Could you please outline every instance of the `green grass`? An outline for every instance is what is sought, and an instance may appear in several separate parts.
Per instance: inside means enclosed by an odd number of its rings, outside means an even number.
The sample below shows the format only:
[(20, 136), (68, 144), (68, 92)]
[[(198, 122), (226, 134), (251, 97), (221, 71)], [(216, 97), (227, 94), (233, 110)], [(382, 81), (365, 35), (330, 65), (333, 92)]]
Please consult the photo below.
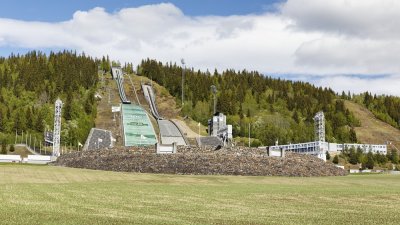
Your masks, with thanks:
[(44, 166), (0, 164), (0, 224), (400, 224), (400, 176), (390, 175), (376, 175), (311, 178), (261, 177), (207, 176), (193, 176), (122, 173)]

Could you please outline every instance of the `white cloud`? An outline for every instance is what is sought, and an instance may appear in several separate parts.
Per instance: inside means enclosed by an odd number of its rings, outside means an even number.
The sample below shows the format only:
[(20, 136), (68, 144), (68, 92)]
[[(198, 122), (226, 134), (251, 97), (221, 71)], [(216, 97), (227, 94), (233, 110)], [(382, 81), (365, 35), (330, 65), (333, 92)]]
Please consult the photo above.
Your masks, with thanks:
[[(279, 11), (260, 15), (226, 16), (209, 16), (191, 17), (183, 14), (181, 10), (172, 4), (149, 5), (136, 8), (126, 8), (114, 13), (108, 13), (102, 8), (75, 12), (71, 20), (56, 23), (30, 22), (0, 18), (0, 46), (28, 48), (60, 48), (75, 49), (95, 56), (110, 55), (113, 59), (137, 63), (141, 59), (149, 57), (166, 62), (179, 62), (180, 58), (185, 58), (188, 66), (203, 69), (225, 68), (256, 70), (267, 73), (280, 73), (322, 75), (321, 79), (313, 82), (319, 85), (331, 85), (338, 91), (347, 88), (354, 91), (360, 91), (371, 86), (375, 91), (400, 95), (400, 90), (393, 85), (394, 81), (398, 81), (396, 74), (400, 74), (400, 66), (397, 61), (400, 48), (400, 2), (387, 0), (289, 0), (280, 6)], [(342, 76), (337, 74), (363, 74), (372, 76), (376, 74), (388, 74), (393, 75), (373, 80)], [(380, 91), (375, 83), (386, 86)], [(347, 82), (341, 86), (340, 82)], [(356, 83), (360, 85), (347, 85)]]
[(398, 28), (400, 25), (400, 1), (396, 0), (308, 0), (290, 0), (280, 8), (284, 16), (291, 18), (298, 29), (305, 30), (315, 30), (328, 32), (343, 35), (356, 36), (362, 39), (366, 38), (391, 39), (398, 39), (400, 36), (400, 31)]
[(338, 76), (321, 77), (312, 82), (319, 86), (325, 87), (329, 87), (339, 93), (342, 91), (346, 92), (351, 89), (353, 93), (361, 93), (366, 91), (378, 94), (399, 95), (398, 86), (400, 82), (400, 76), (395, 75), (387, 76), (379, 76), (372, 78), (361, 77), (353, 76), (344, 76), (342, 75)]

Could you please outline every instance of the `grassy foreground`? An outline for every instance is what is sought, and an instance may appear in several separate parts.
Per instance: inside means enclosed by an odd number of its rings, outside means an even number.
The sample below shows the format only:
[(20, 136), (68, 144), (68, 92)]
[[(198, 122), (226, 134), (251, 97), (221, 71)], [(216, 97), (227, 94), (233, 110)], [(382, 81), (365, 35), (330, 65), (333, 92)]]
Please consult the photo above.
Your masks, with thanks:
[(163, 175), (108, 172), (46, 166), (0, 164), (0, 224), (400, 224), (400, 176), (392, 175), (356, 175), (344, 177), (305, 178), (267, 177), (200, 176)]

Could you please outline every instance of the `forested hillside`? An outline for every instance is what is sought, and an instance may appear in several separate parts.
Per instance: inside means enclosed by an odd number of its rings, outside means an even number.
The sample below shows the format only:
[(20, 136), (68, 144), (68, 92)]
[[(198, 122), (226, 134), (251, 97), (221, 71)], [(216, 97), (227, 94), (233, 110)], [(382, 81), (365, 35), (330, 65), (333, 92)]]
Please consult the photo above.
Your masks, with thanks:
[(20, 134), (29, 132), (40, 140), (42, 139), (44, 130), (53, 130), (54, 104), (55, 100), (59, 98), (63, 101), (62, 136), (62, 144), (71, 145), (76, 146), (78, 141), (83, 143), (90, 129), (94, 124), (94, 118), (96, 114), (96, 105), (94, 100), (94, 96), (98, 80), (97, 71), (97, 64), (95, 60), (87, 56), (65, 51), (58, 53), (51, 53), (47, 56), (42, 53), (33, 51), (24, 55), (12, 55), (7, 58), (0, 58), (0, 136), (2, 140), (6, 139), (10, 140), (14, 138), (16, 132)]
[(383, 95), (373, 95), (368, 92), (358, 95), (352, 96), (352, 100), (359, 103), (363, 105), (367, 108), (379, 119), (387, 123), (396, 128), (400, 128), (400, 99), (399, 97)]
[[(277, 139), (282, 144), (309, 141), (314, 140), (313, 118), (316, 112), (323, 110), (326, 118), (326, 132), (328, 141), (337, 142), (356, 142), (357, 138), (353, 128), (359, 124), (352, 113), (345, 109), (343, 100), (339, 99), (331, 89), (318, 88), (308, 83), (275, 79), (261, 74), (255, 71), (239, 71), (229, 70), (219, 73), (216, 69), (213, 73), (197, 71), (193, 69), (186, 69), (185, 76), (185, 103), (181, 113), (189, 116), (205, 125), (212, 114), (213, 101), (210, 86), (215, 85), (218, 90), (218, 97), (217, 110), (228, 115), (228, 123), (233, 125), (234, 136), (248, 137), (248, 127), (251, 126), (250, 136), (255, 139), (252, 145), (273, 145)], [(181, 80), (182, 68), (173, 63), (163, 64), (154, 60), (147, 59), (142, 61), (137, 69), (137, 73), (150, 78), (167, 88), (172, 95), (180, 102), (181, 92)]]

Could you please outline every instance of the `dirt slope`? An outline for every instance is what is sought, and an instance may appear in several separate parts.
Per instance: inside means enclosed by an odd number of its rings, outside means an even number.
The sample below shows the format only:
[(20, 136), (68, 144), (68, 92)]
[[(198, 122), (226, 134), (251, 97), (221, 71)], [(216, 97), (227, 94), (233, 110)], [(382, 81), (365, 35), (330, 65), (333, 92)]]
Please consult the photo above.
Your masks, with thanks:
[[(383, 144), (387, 141), (389, 141), (398, 148), (400, 148), (400, 130), (397, 129), (382, 121), (377, 119), (369, 110), (362, 106), (356, 103), (349, 101), (345, 101), (345, 106), (352, 112), (353, 112), (357, 119), (361, 120), (361, 127), (356, 127), (355, 129), (357, 136), (359, 142), (364, 143), (379, 144)], [(390, 149), (394, 147), (388, 145)]]

